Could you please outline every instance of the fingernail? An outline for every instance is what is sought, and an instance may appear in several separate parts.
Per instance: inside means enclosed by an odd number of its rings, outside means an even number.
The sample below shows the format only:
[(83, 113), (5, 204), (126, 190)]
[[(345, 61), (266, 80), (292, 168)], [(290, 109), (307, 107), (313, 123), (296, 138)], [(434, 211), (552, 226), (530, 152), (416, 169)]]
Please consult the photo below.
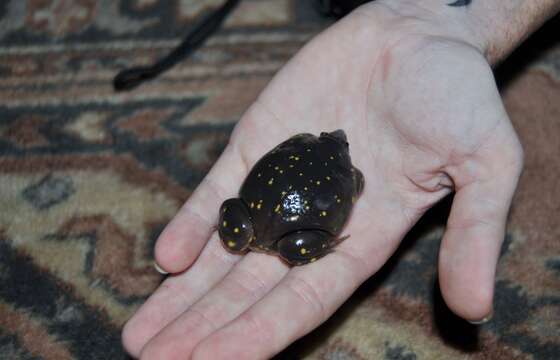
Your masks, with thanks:
[(161, 274), (164, 275), (170, 274), (169, 273), (162, 269), (157, 263), (157, 262), (154, 261), (153, 265), (156, 271)]
[(493, 310), (489, 315), (480, 320), (476, 320), (474, 321), (466, 320), (470, 323), (474, 325), (480, 325), (484, 324), (488, 322), (492, 319), (493, 315)]

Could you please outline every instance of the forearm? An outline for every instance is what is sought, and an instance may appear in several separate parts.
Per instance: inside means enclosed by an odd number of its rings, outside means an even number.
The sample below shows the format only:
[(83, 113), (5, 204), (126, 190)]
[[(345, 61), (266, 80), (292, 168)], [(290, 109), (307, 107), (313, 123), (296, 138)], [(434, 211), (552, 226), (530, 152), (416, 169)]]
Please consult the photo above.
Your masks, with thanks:
[(437, 0), (380, 0), (378, 4), (383, 5), (404, 16), (420, 18), (450, 29), (452, 35), (470, 43), (481, 51), (492, 65), (501, 61), (534, 31), (560, 10), (560, 0), (451, 0), (447, 1)]

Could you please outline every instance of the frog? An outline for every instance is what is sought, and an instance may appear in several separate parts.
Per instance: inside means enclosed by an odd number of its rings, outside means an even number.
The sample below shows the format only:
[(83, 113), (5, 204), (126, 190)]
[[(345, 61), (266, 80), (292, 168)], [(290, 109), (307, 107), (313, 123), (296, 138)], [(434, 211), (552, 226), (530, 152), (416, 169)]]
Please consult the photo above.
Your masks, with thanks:
[(222, 245), (231, 253), (241, 254), (252, 251), (276, 255), (290, 266), (304, 265), (315, 261), (333, 251), (335, 247), (349, 236), (340, 236), (365, 185), (365, 180), (362, 172), (352, 164), (347, 137), (344, 129), (338, 129), (330, 132), (324, 131), (318, 136), (308, 133), (300, 133), (292, 136), (275, 147), (259, 159), (251, 169), (242, 184), (237, 197), (226, 199), (219, 208), (219, 221), (217, 228)]

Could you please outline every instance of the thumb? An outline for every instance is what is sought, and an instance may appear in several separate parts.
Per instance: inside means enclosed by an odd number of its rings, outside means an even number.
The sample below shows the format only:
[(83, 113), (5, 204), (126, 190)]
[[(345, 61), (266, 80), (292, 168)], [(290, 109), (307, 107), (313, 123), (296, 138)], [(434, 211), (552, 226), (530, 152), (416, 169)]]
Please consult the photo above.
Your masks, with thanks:
[(439, 253), (439, 281), (443, 297), (450, 309), (463, 318), (473, 323), (487, 322), (494, 312), (492, 307), (496, 266), (505, 233), (505, 226), (509, 210), (522, 168), (523, 151), (509, 120), (506, 116), (487, 142), (458, 167), (453, 179), (456, 186), (456, 192)]

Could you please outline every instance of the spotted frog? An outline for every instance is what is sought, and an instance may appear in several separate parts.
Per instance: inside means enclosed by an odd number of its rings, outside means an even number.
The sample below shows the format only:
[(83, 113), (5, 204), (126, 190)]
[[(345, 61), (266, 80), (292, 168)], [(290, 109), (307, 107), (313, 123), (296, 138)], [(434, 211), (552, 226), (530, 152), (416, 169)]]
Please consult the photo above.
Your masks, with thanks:
[(277, 146), (261, 158), (250, 171), (240, 189), (239, 198), (232, 198), (223, 202), (219, 211), (218, 231), (223, 244), (230, 252), (241, 253), (250, 250), (278, 255), (290, 265), (302, 265), (312, 262), (329, 253), (339, 243), (347, 237), (339, 237), (355, 202), (362, 192), (364, 185), (364, 178), (361, 171), (352, 165), (349, 153), (349, 146), (344, 130), (337, 130), (332, 132), (322, 132), (319, 137), (308, 133), (295, 135)]

